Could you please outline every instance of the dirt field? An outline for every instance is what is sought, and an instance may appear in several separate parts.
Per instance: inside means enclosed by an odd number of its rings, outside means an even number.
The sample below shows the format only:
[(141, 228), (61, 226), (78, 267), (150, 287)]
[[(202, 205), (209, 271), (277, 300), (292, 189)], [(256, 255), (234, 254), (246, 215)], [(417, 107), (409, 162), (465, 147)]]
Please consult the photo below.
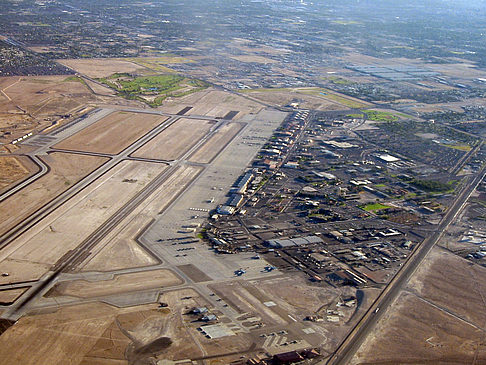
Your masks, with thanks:
[(38, 171), (38, 168), (31, 160), (24, 156), (12, 157), (14, 156), (2, 156), (0, 159), (0, 191), (5, 190), (10, 185), (26, 177), (32, 173)]
[(12, 134), (0, 136), (0, 142), (7, 143), (34, 130), (41, 130), (51, 125), (52, 121), (60, 119), (59, 115), (71, 113), (75, 109), (92, 102), (100, 101), (83, 83), (67, 76), (38, 76), (34, 77), (4, 77), (0, 79), (0, 120), (0, 129)]
[[(205, 305), (193, 290), (186, 290), (163, 293), (163, 299), (170, 307), (159, 309), (157, 304), (125, 308), (117, 308), (99, 303), (86, 304), (61, 308), (56, 311), (50, 310), (23, 317), (0, 337), (0, 364), (5, 365), (19, 364), (26, 365), (48, 364), (53, 365), (113, 365), (144, 364), (163, 359), (179, 360), (203, 355), (196, 341), (204, 337), (189, 323), (190, 319), (182, 314), (195, 306)], [(168, 347), (164, 337), (170, 338), (172, 342)], [(188, 300), (180, 299), (188, 296), (192, 298)]]
[(51, 171), (26, 187), (18, 193), (1, 202), (0, 203), (0, 233), (4, 233), (15, 225), (21, 222), (36, 210), (61, 193), (102, 164), (108, 160), (100, 157), (85, 156), (63, 153), (53, 153), (41, 158), (51, 167)]
[(181, 157), (201, 139), (210, 129), (214, 123), (209, 121), (202, 120), (188, 119), (183, 118), (177, 121), (135, 152), (132, 156), (139, 157), (156, 159), (171, 160), (176, 159)]
[(129, 61), (118, 59), (71, 59), (67, 60), (63, 59), (57, 61), (75, 70), (80, 73), (92, 78), (100, 78), (109, 76), (115, 73), (128, 73), (137, 72), (145, 69), (146, 68)]
[(96, 248), (92, 251), (92, 255), (80, 266), (80, 270), (85, 271), (108, 271), (134, 267), (146, 266), (156, 264), (158, 261), (135, 242), (135, 238), (151, 221), (161, 211), (185, 188), (200, 171), (200, 169), (190, 166), (183, 166), (166, 180), (157, 190), (136, 209), (117, 227), (106, 237), (102, 240)]
[(471, 265), (465, 260), (436, 247), (429, 255), (412, 278), (407, 288), (389, 309), (373, 331), (374, 335), (369, 337), (361, 347), (354, 359), (353, 364), (428, 363), (432, 364), (445, 363), (461, 364), (466, 363), (486, 363), (486, 350), (484, 346), (484, 330), (480, 330), (486, 322), (486, 302), (482, 299), (486, 297), (486, 269), (476, 265)]
[(260, 104), (237, 95), (209, 88), (208, 89), (180, 98), (176, 98), (164, 101), (163, 109), (171, 113), (176, 113), (188, 106), (193, 108), (186, 113), (188, 115), (205, 115), (215, 117), (224, 117), (229, 111), (239, 111), (239, 114), (233, 119), (236, 120), (249, 113), (257, 113), (263, 108)]
[(63, 282), (56, 284), (49, 294), (49, 296), (63, 296), (65, 295), (84, 298), (88, 298), (111, 295), (125, 292), (136, 291), (140, 291), (145, 289), (160, 288), (165, 288), (181, 284), (184, 282), (171, 271), (166, 269), (163, 269), (118, 275), (115, 275), (113, 279), (93, 282), (82, 280)]
[(393, 311), (385, 316), (373, 333), (365, 342), (353, 360), (351, 364), (473, 364), (475, 355), (477, 364), (483, 364), (486, 360), (486, 351), (483, 345), (484, 341), (484, 333), (459, 319), (426, 303), (413, 295), (404, 292), (394, 305)]
[(228, 123), (219, 128), (215, 134), (209, 139), (198, 149), (195, 152), (189, 159), (189, 161), (197, 162), (202, 163), (209, 163), (235, 136), (243, 127), (243, 125), (236, 123)]
[(12, 303), (29, 288), (20, 288), (16, 289), (4, 290), (0, 291), (0, 303), (5, 304)]
[(244, 91), (247, 95), (258, 100), (283, 107), (288, 105), (293, 102), (298, 102), (300, 108), (319, 110), (340, 110), (347, 109), (350, 107), (333, 100), (329, 100), (323, 97), (318, 96), (311, 93), (307, 94), (296, 90), (288, 89), (255, 89), (250, 91)]
[[(55, 264), (67, 251), (76, 247), (93, 231), (120, 208), (158, 174), (166, 167), (158, 164), (153, 164), (129, 161), (124, 161), (109, 171), (95, 183), (90, 185), (61, 207), (52, 213), (4, 249), (0, 254), (0, 272), (6, 271), (10, 273), (9, 277), (0, 279), (0, 283), (32, 280), (38, 278), (42, 266), (47, 267)], [(22, 270), (19, 270), (19, 263), (22, 263)]]
[(168, 119), (162, 116), (140, 113), (118, 112), (114, 112), (76, 134), (62, 141), (53, 147), (55, 148), (114, 154), (119, 153), (156, 126)]

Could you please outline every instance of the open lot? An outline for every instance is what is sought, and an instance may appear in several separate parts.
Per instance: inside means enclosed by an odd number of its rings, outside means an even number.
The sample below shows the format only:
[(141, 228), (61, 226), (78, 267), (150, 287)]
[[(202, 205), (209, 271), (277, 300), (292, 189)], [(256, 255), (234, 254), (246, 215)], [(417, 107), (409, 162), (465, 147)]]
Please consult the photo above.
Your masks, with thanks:
[(141, 113), (119, 112), (114, 112), (69, 138), (64, 140), (55, 146), (56, 148), (94, 152), (115, 154), (120, 152), (129, 146), (146, 133), (160, 124), (164, 122), (168, 118), (155, 115)]
[(0, 89), (2, 93), (0, 97), (0, 130), (4, 133), (0, 133), (0, 142), (7, 143), (34, 130), (41, 130), (49, 126), (55, 121), (61, 119), (61, 115), (69, 114), (86, 104), (100, 100), (81, 82), (79, 78), (63, 76), (36, 76), (34, 77), (4, 77), (0, 79)]
[(38, 170), (38, 168), (31, 160), (24, 156), (2, 156), (0, 159), (0, 191), (6, 188), (10, 185), (28, 176), (29, 174)]
[[(229, 344), (227, 339), (213, 340), (206, 339), (196, 329), (201, 323), (191, 323), (195, 318), (184, 314), (193, 307), (208, 305), (195, 291), (188, 289), (174, 291), (164, 292), (160, 299), (168, 304), (168, 308), (158, 308), (157, 304), (118, 308), (99, 303), (85, 304), (65, 307), (54, 310), (38, 311), (22, 318), (16, 325), (5, 332), (0, 338), (0, 364), (42, 364), (65, 365), (67, 357), (72, 365), (84, 365), (143, 364), (162, 359), (177, 360), (221, 353), (221, 345)], [(249, 347), (249, 342), (232, 336), (230, 350), (244, 350)]]
[(486, 358), (486, 352), (482, 346), (484, 335), (483, 331), (440, 309), (431, 305), (411, 294), (403, 293), (397, 300), (392, 308), (392, 312), (386, 315), (361, 347), (351, 364), (458, 364), (475, 363), (483, 363)]
[(368, 103), (332, 92), (326, 89), (314, 88), (277, 88), (275, 89), (254, 89), (240, 91), (251, 97), (264, 102), (278, 105), (282, 107), (287, 106), (291, 103), (298, 103), (301, 108), (325, 111), (332, 110), (340, 110), (352, 108), (365, 107)]
[(478, 265), (473, 265), (467, 261), (440, 248), (434, 248), (412, 278), (406, 289), (378, 323), (372, 335), (367, 338), (353, 359), (353, 364), (430, 363), (481, 363), (486, 362), (486, 352), (483, 345), (486, 316), (484, 298), (486, 294), (486, 286), (483, 281), (486, 276), (486, 269)]
[(4, 290), (0, 291), (0, 303), (5, 304), (12, 303), (29, 288), (17, 288), (19, 289), (14, 289)]
[(162, 132), (135, 152), (132, 156), (156, 159), (171, 160), (179, 158), (192, 148), (211, 128), (214, 124), (214, 122), (203, 120), (188, 119), (182, 118), (167, 128)]
[(130, 61), (119, 59), (111, 59), (107, 58), (105, 59), (68, 59), (57, 61), (71, 68), (80, 73), (92, 78), (97, 78), (109, 76), (115, 73), (120, 73), (125, 72), (129, 73), (134, 72), (139, 72), (146, 70), (145, 67), (136, 64)]
[(243, 127), (241, 124), (233, 123), (229, 123), (222, 126), (217, 130), (215, 134), (210, 137), (189, 159), (190, 161), (202, 163), (209, 163), (234, 137)]
[(61, 207), (49, 215), (19, 238), (13, 242), (1, 252), (0, 272), (10, 272), (10, 277), (2, 278), (1, 283), (31, 280), (38, 278), (40, 272), (42, 275), (42, 267), (47, 268), (56, 263), (64, 254), (78, 246), (93, 231), (120, 208), (166, 167), (155, 164), (128, 161), (124, 161), (109, 171), (96, 183), (89, 186)]
[(193, 108), (186, 113), (188, 115), (205, 115), (215, 117), (224, 117), (229, 111), (239, 111), (234, 120), (241, 119), (245, 114), (257, 113), (262, 109), (261, 105), (253, 101), (238, 95), (210, 88), (184, 97), (164, 101), (164, 110), (173, 113), (177, 113), (185, 107)]
[(18, 193), (8, 198), (0, 203), (0, 233), (3, 233), (22, 221), (36, 210), (80, 180), (85, 176), (108, 160), (101, 157), (87, 156), (56, 152), (42, 157), (43, 161), (50, 166), (50, 171), (45, 175), (35, 181), (23, 189)]
[(61, 282), (55, 285), (49, 293), (49, 296), (62, 296), (66, 295), (84, 298), (89, 298), (115, 294), (133, 291), (140, 291), (145, 289), (162, 288), (178, 285), (184, 282), (171, 271), (164, 268), (160, 270), (155, 270), (116, 275), (111, 280), (91, 281), (81, 280), (65, 282)]

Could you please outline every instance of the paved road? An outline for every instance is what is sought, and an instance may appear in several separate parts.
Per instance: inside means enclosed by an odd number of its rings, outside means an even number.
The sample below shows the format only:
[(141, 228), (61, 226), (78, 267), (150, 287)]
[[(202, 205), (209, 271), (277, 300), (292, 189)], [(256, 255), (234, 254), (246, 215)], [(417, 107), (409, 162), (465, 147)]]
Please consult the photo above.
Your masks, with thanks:
[(373, 329), (374, 326), (386, 310), (398, 296), (400, 292), (421, 263), (433, 247), (440, 239), (449, 226), (463, 209), (467, 203), (467, 201), (476, 188), (486, 176), (486, 164), (476, 175), (468, 177), (464, 186), (443, 218), (434, 234), (428, 238), (419, 246), (415, 250), (398, 273), (392, 280), (361, 320), (350, 333), (332, 356), (325, 362), (328, 364), (349, 364), (353, 356)]

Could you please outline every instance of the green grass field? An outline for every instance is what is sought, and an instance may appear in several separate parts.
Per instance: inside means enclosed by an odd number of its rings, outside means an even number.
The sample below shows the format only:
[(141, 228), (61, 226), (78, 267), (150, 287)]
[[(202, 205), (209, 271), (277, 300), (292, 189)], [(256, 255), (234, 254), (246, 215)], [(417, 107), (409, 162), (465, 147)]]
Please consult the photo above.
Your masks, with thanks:
[[(203, 81), (195, 79), (191, 79), (175, 74), (131, 77), (131, 75), (122, 73), (116, 73), (107, 78), (98, 79), (99, 81), (116, 90), (119, 95), (128, 99), (140, 100), (153, 107), (159, 106), (168, 97), (182, 97), (206, 88), (210, 85)], [(149, 99), (143, 97), (151, 97)]]
[(383, 204), (377, 203), (373, 203), (362, 206), (360, 206), (360, 208), (368, 212), (372, 212), (386, 209), (391, 208), (388, 206)]

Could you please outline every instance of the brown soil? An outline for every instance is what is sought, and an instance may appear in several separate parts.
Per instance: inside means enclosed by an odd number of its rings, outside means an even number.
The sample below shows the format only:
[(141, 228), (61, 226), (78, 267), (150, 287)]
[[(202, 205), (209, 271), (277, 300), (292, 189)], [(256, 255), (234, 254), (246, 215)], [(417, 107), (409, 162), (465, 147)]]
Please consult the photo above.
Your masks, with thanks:
[(182, 157), (188, 151), (209, 131), (213, 124), (213, 122), (203, 120), (187, 119), (184, 118), (177, 121), (135, 152), (133, 155), (136, 157), (140, 157), (158, 159), (171, 160)]
[(111, 295), (125, 292), (142, 290), (147, 289), (168, 287), (178, 285), (184, 282), (179, 278), (170, 270), (163, 269), (157, 270), (140, 272), (127, 274), (117, 275), (111, 280), (106, 280), (93, 282), (82, 280), (57, 283), (50, 292), (49, 296), (53, 297), (66, 295), (71, 296), (87, 298), (96, 297), (104, 295)]
[(33, 172), (38, 171), (38, 168), (31, 160), (24, 156), (2, 156), (0, 159), (0, 191), (6, 188), (10, 185), (28, 176)]
[(55, 145), (56, 148), (74, 150), (114, 154), (119, 153), (156, 126), (168, 119), (161, 116), (141, 113), (119, 112), (115, 112), (102, 119), (72, 136)]
[(434, 248), (411, 279), (406, 289), (387, 311), (374, 330), (361, 347), (354, 359), (353, 364), (387, 364), (396, 363), (405, 364), (414, 363), (452, 364), (475, 363), (486, 363), (486, 350), (483, 345), (485, 337), (483, 328), (486, 321), (486, 283), (485, 285), (486, 269), (478, 265), (474, 265), (459, 257), (439, 248)]
[(67, 60), (59, 60), (59, 62), (75, 70), (80, 73), (89, 76), (87, 77), (97, 78), (106, 77), (116, 73), (121, 73), (128, 72), (126, 73), (136, 72), (145, 68), (143, 67), (131, 62), (117, 59), (71, 59)]
[(99, 157), (86, 156), (63, 153), (53, 153), (46, 156), (42, 156), (43, 161), (48, 164), (51, 170), (45, 175), (40, 178), (17, 193), (0, 203), (0, 233), (3, 233), (22, 221), (35, 211), (78, 181), (105, 162), (107, 159)]
[(70, 113), (88, 103), (99, 101), (83, 83), (70, 79), (66, 76), (37, 76), (33, 77), (6, 77), (1, 80), (0, 87), (7, 96), (0, 94), (0, 127), (3, 132), (10, 132), (0, 137), (0, 142), (7, 143), (34, 130), (39, 131), (51, 125), (53, 121), (59, 120), (61, 115)]

